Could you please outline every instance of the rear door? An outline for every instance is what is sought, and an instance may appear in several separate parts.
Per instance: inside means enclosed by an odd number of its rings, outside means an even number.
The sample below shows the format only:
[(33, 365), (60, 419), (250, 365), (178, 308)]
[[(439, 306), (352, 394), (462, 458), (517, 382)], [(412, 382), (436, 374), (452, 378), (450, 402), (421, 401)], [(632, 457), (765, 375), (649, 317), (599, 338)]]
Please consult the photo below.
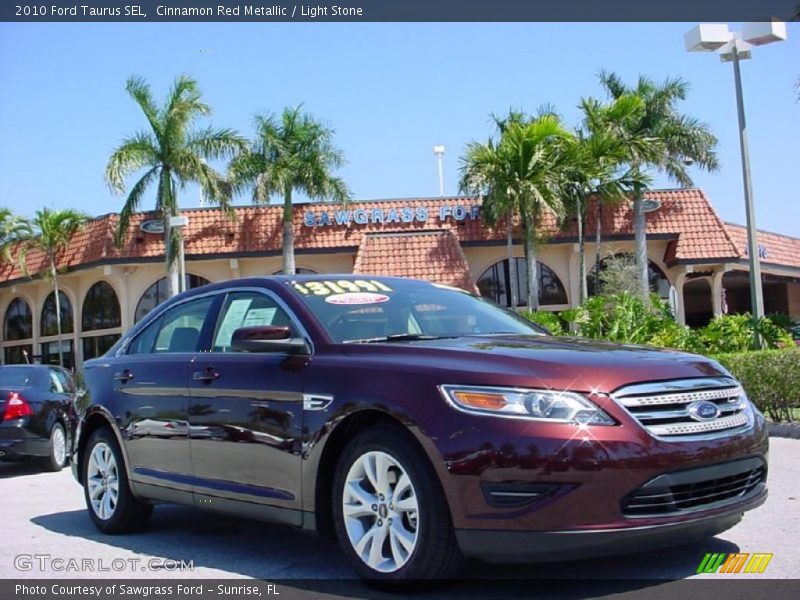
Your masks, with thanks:
[[(198, 355), (191, 369), (189, 418), (192, 460), (195, 477), (195, 501), (203, 507), (215, 502), (212, 498), (225, 498), (284, 508), (300, 509), (301, 442), (303, 409), (302, 379), (308, 358), (279, 353), (253, 353), (231, 352), (232, 332), (239, 327), (261, 325), (285, 325), (297, 330), (286, 309), (270, 292), (245, 290), (228, 292), (221, 309), (209, 352)], [(299, 525), (300, 514), (292, 512), (282, 515), (291, 522), (293, 515)]]
[(191, 460), (189, 447), (188, 398), (190, 369), (208, 327), (213, 327), (212, 309), (217, 296), (206, 296), (186, 301), (170, 308), (132, 340), (127, 349), (127, 353), (112, 360), (110, 376), (118, 403), (116, 407), (123, 419), (120, 426), (125, 443), (132, 472), (132, 478), (136, 481), (191, 491)]

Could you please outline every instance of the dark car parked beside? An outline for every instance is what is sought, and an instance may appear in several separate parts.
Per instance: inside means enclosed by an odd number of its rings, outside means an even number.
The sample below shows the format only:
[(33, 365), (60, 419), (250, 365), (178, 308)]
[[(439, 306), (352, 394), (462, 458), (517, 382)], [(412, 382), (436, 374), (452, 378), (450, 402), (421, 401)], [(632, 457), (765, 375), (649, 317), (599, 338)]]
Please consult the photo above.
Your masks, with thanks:
[(77, 391), (71, 374), (66, 370), (58, 367), (42, 365), (2, 365), (0, 371), (0, 460), (11, 460), (35, 457), (46, 470), (57, 471), (66, 466), (71, 448), (77, 421), (75, 402)]
[(552, 337), (516, 314), (463, 291), (421, 281), (347, 275), (306, 275), (235, 280), (194, 289), (161, 304), (102, 356), (84, 365), (89, 404), (80, 424), (72, 470), (84, 487), (89, 516), (103, 532), (120, 533), (144, 526), (156, 502), (173, 502), (280, 522), (336, 536), (358, 573), (386, 585), (454, 576), (466, 556), (498, 561), (549, 560), (636, 551), (695, 541), (722, 532), (766, 499), (768, 437), (763, 416), (752, 406), (738, 382), (717, 362), (700, 356), (645, 347)]

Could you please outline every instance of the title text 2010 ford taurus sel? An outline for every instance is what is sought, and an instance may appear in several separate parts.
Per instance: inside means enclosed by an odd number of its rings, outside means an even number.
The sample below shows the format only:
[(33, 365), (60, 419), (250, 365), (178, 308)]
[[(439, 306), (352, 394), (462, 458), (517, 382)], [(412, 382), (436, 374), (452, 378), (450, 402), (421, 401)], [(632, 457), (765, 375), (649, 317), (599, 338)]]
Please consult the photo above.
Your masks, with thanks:
[(84, 487), (89, 515), (101, 530), (114, 534), (143, 526), (156, 502), (174, 502), (287, 523), (336, 535), (359, 574), (376, 581), (422, 580), (454, 576), (466, 556), (496, 561), (548, 560), (614, 553), (688, 542), (721, 532), (738, 522), (744, 512), (765, 502), (768, 439), (762, 415), (752, 407), (739, 384), (717, 362), (695, 355), (548, 336), (527, 321), (465, 292), (421, 281), (334, 275), (241, 279), (189, 291), (158, 307), (103, 356), (86, 363), (85, 375), (90, 402), (80, 424), (73, 470)]

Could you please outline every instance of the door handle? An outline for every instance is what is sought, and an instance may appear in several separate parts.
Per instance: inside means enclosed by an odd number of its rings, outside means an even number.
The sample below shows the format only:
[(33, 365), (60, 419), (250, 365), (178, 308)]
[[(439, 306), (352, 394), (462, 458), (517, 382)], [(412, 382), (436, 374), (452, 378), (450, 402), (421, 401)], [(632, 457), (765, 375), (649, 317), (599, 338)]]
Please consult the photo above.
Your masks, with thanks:
[(197, 371), (193, 373), (193, 379), (196, 381), (201, 381), (205, 383), (209, 383), (220, 378), (220, 374), (212, 367), (208, 367), (202, 371)]
[(133, 373), (129, 369), (125, 369), (124, 371), (118, 372), (113, 375), (113, 379), (122, 383), (126, 383), (133, 378)]

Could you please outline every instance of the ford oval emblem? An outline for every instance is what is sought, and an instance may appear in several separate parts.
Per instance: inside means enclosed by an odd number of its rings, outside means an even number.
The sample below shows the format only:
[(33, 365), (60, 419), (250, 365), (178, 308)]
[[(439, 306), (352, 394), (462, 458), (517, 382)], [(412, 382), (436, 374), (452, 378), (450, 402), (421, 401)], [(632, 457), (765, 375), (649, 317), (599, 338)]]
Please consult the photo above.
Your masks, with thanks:
[(689, 405), (687, 409), (689, 416), (696, 421), (710, 421), (716, 419), (720, 413), (720, 409), (715, 403), (707, 401), (696, 401)]

